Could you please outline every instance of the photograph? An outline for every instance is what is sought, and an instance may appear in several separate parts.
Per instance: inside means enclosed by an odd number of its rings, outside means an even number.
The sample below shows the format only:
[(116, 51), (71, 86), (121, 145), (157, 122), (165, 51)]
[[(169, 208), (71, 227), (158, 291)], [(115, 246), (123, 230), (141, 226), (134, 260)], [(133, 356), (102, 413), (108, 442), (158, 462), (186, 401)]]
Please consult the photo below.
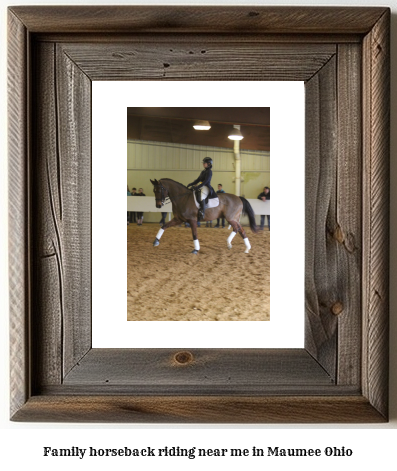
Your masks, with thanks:
[[(118, 7), (101, 9), (82, 7), (12, 7), (8, 13), (9, 53), (9, 180), (10, 320), (9, 324), (10, 420), (14, 422), (148, 424), (306, 425), (353, 424), (380, 426), (395, 418), (394, 402), (389, 400), (389, 384), (390, 72), (390, 8), (243, 7)], [(156, 95), (181, 100), (184, 108), (221, 106), (196, 86), (202, 83), (237, 107), (270, 106), (273, 130), (281, 121), (284, 130), (280, 142), (272, 138), (272, 176), (270, 180), (270, 142), (267, 168), (255, 164), (255, 149), (243, 149), (250, 130), (246, 117), (219, 118), (244, 136), (239, 146), (203, 143), (205, 130), (191, 130), (201, 141), (188, 144), (160, 136), (145, 138), (145, 123), (137, 127), (137, 135), (127, 135), (127, 155), (125, 151), (126, 107), (155, 108), (161, 102), (148, 103)], [(280, 243), (281, 259), (271, 256), (272, 284), (281, 288), (281, 301), (266, 322), (229, 322), (205, 324), (205, 314), (218, 305), (233, 307), (232, 318), (245, 308), (231, 286), (233, 277), (239, 278), (238, 294), (246, 303), (263, 293), (264, 266), (256, 258), (259, 245), (270, 248), (270, 220), (254, 208), (265, 203), (271, 187), (276, 193), (276, 205), (284, 201), (283, 211), (273, 206), (273, 228), (277, 231), (281, 219), (288, 225), (279, 238), (274, 232), (271, 248)], [(142, 305), (146, 301), (166, 310), (177, 298), (185, 310), (194, 311), (196, 324), (181, 322), (152, 323), (152, 309)], [(304, 116), (291, 119), (296, 107), (273, 97), (264, 84), (294, 83), (303, 93)], [(295, 332), (285, 315), (290, 314), (304, 325), (301, 346), (272, 345), (261, 333), (278, 322), (284, 338)], [(125, 94), (118, 112), (96, 102), (97, 84), (109, 83), (122, 92), (126, 83), (134, 88)], [(128, 295), (135, 296), (132, 311), (147, 313), (143, 321), (127, 321)], [(293, 182), (276, 183), (275, 163), (290, 171)], [(125, 200), (120, 200), (127, 156), (127, 239), (125, 235)], [(130, 235), (133, 244), (144, 240), (145, 248), (135, 247), (131, 273), (127, 273)], [(181, 209), (177, 191), (184, 189), (195, 204)], [(97, 319), (105, 320), (105, 344), (97, 344)], [(176, 265), (182, 264), (191, 285), (178, 284)], [(230, 323), (245, 344), (237, 344), (225, 331)], [(137, 283), (129, 286), (130, 278), (152, 280), (148, 292)], [(186, 324), (193, 328), (172, 337), (165, 332)], [(296, 144), (304, 142), (304, 161), (297, 159)], [(210, 116), (193, 116), (215, 127), (216, 120)], [(238, 85), (232, 96), (224, 85), (229, 82)], [(303, 186), (291, 169), (291, 163), (304, 178)], [(119, 118), (123, 121), (115, 132), (108, 126)], [(115, 94), (103, 93), (102, 100), (115, 102)], [(325, 449), (343, 449), (334, 439)], [(104, 181), (97, 177), (98, 168), (109, 175)], [(148, 336), (141, 335), (140, 324), (146, 324)], [(111, 327), (116, 327), (115, 344), (110, 336)], [(212, 150), (229, 149), (228, 157)], [(252, 279), (244, 286), (246, 272)], [(123, 343), (125, 331), (131, 344)], [(252, 327), (242, 335), (245, 323)], [(185, 82), (188, 95), (180, 91)]]
[(133, 108), (127, 107), (127, 301), (128, 321), (270, 321), (270, 107), (245, 108), (241, 107), (220, 108), (198, 107)]

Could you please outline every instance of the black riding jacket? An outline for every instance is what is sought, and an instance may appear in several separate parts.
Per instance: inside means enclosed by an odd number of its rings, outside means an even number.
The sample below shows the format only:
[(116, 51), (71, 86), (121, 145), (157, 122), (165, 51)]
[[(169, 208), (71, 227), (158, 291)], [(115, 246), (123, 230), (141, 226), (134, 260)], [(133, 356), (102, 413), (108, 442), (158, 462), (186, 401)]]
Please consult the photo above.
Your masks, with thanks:
[(211, 187), (212, 172), (211, 168), (206, 167), (200, 174), (198, 178), (188, 185), (189, 186), (195, 185), (200, 182), (202, 183), (197, 186), (197, 189), (199, 189), (203, 187), (203, 186), (207, 186), (209, 188), (210, 192), (208, 196), (208, 198), (216, 198), (217, 196), (215, 190)]
[(262, 197), (266, 197), (267, 202), (269, 200), (270, 202), (270, 189), (269, 192), (267, 194), (264, 192), (263, 192), (258, 195), (258, 199), (262, 200), (261, 199)]

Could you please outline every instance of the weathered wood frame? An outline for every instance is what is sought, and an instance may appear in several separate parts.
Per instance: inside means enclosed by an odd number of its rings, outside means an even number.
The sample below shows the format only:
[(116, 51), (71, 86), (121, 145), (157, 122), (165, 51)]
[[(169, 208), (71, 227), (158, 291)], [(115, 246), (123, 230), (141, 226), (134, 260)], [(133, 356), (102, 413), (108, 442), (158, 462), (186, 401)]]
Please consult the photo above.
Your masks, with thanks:
[[(11, 419), (15, 421), (129, 422), (215, 422), (244, 423), (383, 422), (388, 418), (388, 312), (389, 98), (389, 8), (216, 7), (91, 7), (13, 7), (9, 9), (9, 102), (11, 382)], [(182, 343), (174, 349), (91, 349), (91, 229), (90, 225), (91, 137), (91, 80), (243, 80), (304, 80), (306, 84), (306, 326), (305, 349), (190, 349)]]

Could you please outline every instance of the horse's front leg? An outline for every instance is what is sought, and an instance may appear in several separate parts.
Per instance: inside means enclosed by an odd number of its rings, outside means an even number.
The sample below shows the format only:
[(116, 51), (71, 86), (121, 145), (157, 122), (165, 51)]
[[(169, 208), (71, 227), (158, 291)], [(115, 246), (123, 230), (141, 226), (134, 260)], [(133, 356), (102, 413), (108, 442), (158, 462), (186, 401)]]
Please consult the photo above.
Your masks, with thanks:
[(164, 225), (160, 229), (157, 234), (154, 242), (153, 243), (154, 248), (160, 244), (160, 239), (164, 232), (164, 231), (170, 227), (180, 224), (181, 222), (178, 218), (174, 217), (174, 218)]
[(192, 234), (194, 246), (194, 250), (190, 253), (197, 254), (200, 249), (200, 247), (197, 235), (197, 221), (196, 219), (192, 219), (188, 221), (191, 227)]

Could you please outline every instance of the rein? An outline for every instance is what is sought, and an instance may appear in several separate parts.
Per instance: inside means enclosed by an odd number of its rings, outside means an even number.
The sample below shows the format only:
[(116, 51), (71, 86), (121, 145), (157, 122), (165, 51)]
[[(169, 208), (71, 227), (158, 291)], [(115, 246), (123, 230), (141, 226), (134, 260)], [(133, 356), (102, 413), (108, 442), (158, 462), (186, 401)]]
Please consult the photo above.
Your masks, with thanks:
[[(165, 197), (164, 194), (164, 193), (166, 190), (167, 189), (163, 187), (162, 183), (159, 182), (159, 184), (161, 191), (161, 201), (162, 207), (163, 205), (171, 203), (171, 199), (169, 196)], [(188, 190), (188, 191), (174, 197), (173, 198), (174, 200), (181, 197), (192, 193), (192, 190)]]

